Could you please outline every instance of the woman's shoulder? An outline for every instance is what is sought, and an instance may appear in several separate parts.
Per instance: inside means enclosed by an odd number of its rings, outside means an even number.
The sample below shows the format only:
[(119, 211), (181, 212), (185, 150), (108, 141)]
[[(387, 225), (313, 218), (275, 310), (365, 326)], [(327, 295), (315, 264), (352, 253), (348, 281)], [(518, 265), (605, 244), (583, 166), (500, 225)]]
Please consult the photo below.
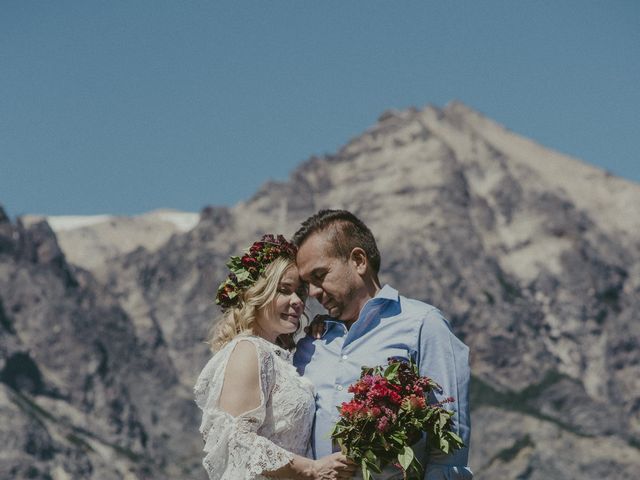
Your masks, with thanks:
[(237, 368), (234, 366), (239, 365), (244, 368), (254, 367), (257, 363), (259, 355), (259, 347), (257, 343), (251, 339), (241, 338), (234, 342), (231, 347), (229, 353), (229, 365), (226, 370)]
[(273, 344), (259, 336), (248, 333), (240, 333), (230, 341), (228, 346), (230, 347), (229, 351), (232, 352), (239, 350), (245, 354), (249, 351), (257, 352), (259, 356), (264, 353), (268, 353), (272, 351)]
[(241, 333), (217, 350), (210, 359), (203, 371), (207, 377), (219, 372), (221, 373), (229, 369), (244, 368), (250, 368), (257, 365), (261, 373), (265, 371), (269, 372), (273, 370), (274, 360), (276, 356), (282, 358), (281, 348), (258, 336), (246, 333)]
[(214, 351), (214, 354), (212, 358), (228, 356), (233, 352), (240, 343), (245, 344), (239, 348), (243, 350), (249, 349), (252, 344), (254, 350), (264, 349), (262, 344), (263, 340), (255, 335), (246, 333), (240, 333)]
[(217, 362), (226, 361), (234, 363), (239, 362), (245, 365), (253, 365), (258, 364), (261, 369), (272, 366), (273, 360), (273, 355), (278, 347), (261, 337), (252, 334), (242, 333), (235, 337), (229, 342), (218, 352), (220, 356)]
[(217, 384), (222, 385), (225, 376), (242, 377), (246, 382), (250, 382), (271, 369), (272, 361), (268, 352), (256, 336), (240, 334), (235, 337), (216, 351), (215, 351), (202, 370), (193, 389), (197, 398), (204, 398), (208, 393), (212, 385)]

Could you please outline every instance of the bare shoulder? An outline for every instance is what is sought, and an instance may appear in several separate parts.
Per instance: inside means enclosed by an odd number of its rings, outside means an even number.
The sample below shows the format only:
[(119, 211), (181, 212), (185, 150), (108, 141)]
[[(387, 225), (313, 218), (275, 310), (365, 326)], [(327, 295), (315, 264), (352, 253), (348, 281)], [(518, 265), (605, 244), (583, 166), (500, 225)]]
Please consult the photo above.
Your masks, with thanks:
[(224, 376), (224, 381), (220, 399), (220, 407), (231, 415), (236, 416), (253, 409), (259, 406), (261, 401), (260, 390), (260, 382), (257, 347), (250, 340), (240, 340), (234, 346), (227, 363)]
[(258, 364), (258, 354), (256, 346), (250, 340), (241, 340), (236, 343), (231, 353), (227, 364), (225, 377), (234, 379), (234, 383), (238, 381), (242, 383), (246, 382), (253, 383), (257, 382), (259, 369)]

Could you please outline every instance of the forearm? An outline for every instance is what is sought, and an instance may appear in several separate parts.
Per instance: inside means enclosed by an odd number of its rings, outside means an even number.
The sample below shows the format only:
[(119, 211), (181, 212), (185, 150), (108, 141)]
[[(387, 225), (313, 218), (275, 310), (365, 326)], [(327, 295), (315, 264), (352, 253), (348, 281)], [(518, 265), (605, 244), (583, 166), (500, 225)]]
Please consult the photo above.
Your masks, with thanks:
[(440, 401), (453, 397), (452, 401), (445, 404), (445, 408), (454, 412), (451, 421), (450, 429), (462, 438), (465, 446), (448, 454), (439, 452), (436, 445), (426, 445), (429, 450), (427, 455), (425, 480), (448, 478), (459, 480), (467, 480), (473, 478), (468, 466), (468, 459), (470, 435), (469, 402), (469, 385), (470, 379), (469, 356), (469, 350), (467, 346), (451, 333), (439, 313), (433, 311), (431, 317), (426, 319), (420, 334), (419, 353), (420, 374), (436, 381), (443, 389), (434, 399)]
[(419, 352), (419, 364), (420, 374), (430, 378), (439, 384), (442, 390), (434, 395), (433, 400), (440, 401), (453, 397), (453, 401), (446, 404), (444, 407), (455, 412), (452, 418), (452, 431), (461, 436), (464, 442), (468, 444), (470, 427), (469, 416), (469, 384), (470, 380), (469, 353), (468, 347), (452, 334), (439, 312), (431, 312), (420, 333)]
[(289, 463), (278, 469), (273, 471), (264, 471), (263, 475), (270, 477), (277, 478), (312, 479), (316, 478), (315, 471), (315, 461), (311, 459), (294, 454), (292, 459)]

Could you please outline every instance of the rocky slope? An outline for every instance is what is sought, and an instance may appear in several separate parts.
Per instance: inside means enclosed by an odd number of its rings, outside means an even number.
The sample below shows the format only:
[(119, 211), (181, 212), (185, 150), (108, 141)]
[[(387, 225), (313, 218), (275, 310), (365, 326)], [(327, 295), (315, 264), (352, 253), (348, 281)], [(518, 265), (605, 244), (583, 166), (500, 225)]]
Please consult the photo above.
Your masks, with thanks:
[(1, 445), (0, 479), (25, 478), (50, 479), (190, 478), (199, 456), (202, 441), (192, 434), (198, 428), (190, 392), (181, 386), (179, 373), (162, 343), (148, 344), (137, 336), (134, 321), (113, 296), (96, 283), (91, 274), (68, 264), (47, 222), (35, 223), (26, 229), (20, 222), (13, 226), (0, 209), (0, 440)]
[(60, 246), (65, 253), (67, 260), (77, 266), (94, 271), (98, 269), (112, 258), (126, 254), (141, 246), (152, 252), (165, 244), (172, 235), (188, 231), (198, 223), (199, 215), (195, 213), (183, 212), (171, 210), (158, 210), (132, 217), (105, 215), (83, 216), (47, 216), (31, 215), (23, 216), (21, 220), (25, 226), (43, 221), (47, 221), (56, 234)]
[(74, 236), (61, 250), (46, 223), (0, 224), (0, 370), (0, 407), (4, 421), (0, 435), (11, 448), (3, 449), (0, 477), (27, 478), (30, 468), (38, 469), (32, 478), (203, 478), (199, 464), (198, 412), (189, 401), (192, 384), (209, 354), (202, 340), (218, 312), (211, 301), (227, 257), (267, 230), (291, 234), (302, 220), (321, 207), (350, 208), (372, 228), (382, 250), (382, 278), (406, 294), (437, 305), (448, 315), (457, 334), (471, 347), (473, 374), (473, 431), (471, 464), (478, 478), (533, 479), (632, 478), (640, 465), (640, 328), (637, 313), (640, 306), (640, 187), (522, 138), (458, 102), (443, 108), (386, 112), (375, 125), (333, 155), (311, 158), (294, 171), (287, 182), (268, 182), (253, 198), (229, 208), (205, 207), (195, 228), (167, 236), (166, 243), (113, 253), (106, 244), (104, 257), (92, 264), (71, 262)]

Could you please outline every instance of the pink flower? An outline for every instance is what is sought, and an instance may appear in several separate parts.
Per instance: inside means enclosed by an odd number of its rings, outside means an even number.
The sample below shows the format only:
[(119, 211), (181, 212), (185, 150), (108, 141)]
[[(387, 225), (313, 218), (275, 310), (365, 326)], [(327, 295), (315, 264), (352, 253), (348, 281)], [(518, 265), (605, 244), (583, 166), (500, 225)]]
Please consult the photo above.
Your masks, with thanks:
[(408, 411), (417, 410), (423, 410), (426, 406), (426, 402), (424, 396), (410, 395), (403, 400), (402, 404), (402, 408)]
[(384, 433), (389, 429), (389, 420), (387, 417), (383, 416), (378, 421), (376, 425), (376, 428), (379, 432)]
[[(448, 422), (453, 413), (445, 410), (441, 404), (451, 402), (452, 398), (445, 398), (442, 402), (432, 405), (428, 404), (426, 395), (432, 392), (438, 393), (442, 390), (433, 380), (419, 376), (417, 364), (410, 362), (401, 362), (399, 366), (395, 361), (389, 360), (390, 365), (397, 365), (392, 368), (381, 366), (370, 368), (364, 367), (360, 379), (349, 387), (349, 392), (353, 394), (353, 399), (339, 407), (341, 417), (332, 433), (332, 438), (338, 440), (342, 448), (359, 463), (363, 460), (362, 452), (368, 452), (369, 460), (380, 468), (390, 464), (397, 464), (398, 454), (417, 440), (423, 431), (429, 435), (435, 436), (443, 451), (458, 448), (464, 445), (459, 438), (451, 433), (451, 438), (447, 437)], [(442, 428), (443, 422), (447, 424)], [(389, 435), (393, 432), (393, 438)]]

